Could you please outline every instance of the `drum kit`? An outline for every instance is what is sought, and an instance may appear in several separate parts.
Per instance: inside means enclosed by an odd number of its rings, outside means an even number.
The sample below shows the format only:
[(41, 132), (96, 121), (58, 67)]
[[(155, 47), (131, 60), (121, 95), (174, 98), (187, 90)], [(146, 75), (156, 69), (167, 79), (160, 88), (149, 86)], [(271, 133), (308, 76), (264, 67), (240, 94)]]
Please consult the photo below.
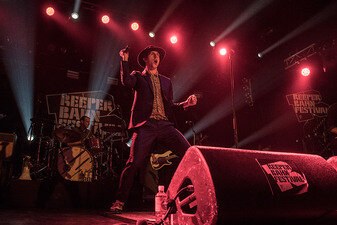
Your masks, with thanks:
[(121, 163), (116, 161), (122, 160), (117, 145), (123, 141), (126, 137), (128, 133), (122, 127), (114, 126), (104, 126), (100, 129), (104, 135), (103, 137), (92, 136), (81, 140), (81, 134), (71, 129), (61, 128), (54, 129), (55, 125), (52, 121), (39, 118), (33, 118), (29, 134), (29, 136), (34, 136), (34, 140), (30, 143), (32, 155), (29, 168), (32, 179), (43, 180), (53, 177), (57, 173), (66, 180), (87, 182), (98, 181), (112, 176), (116, 176), (116, 166)]

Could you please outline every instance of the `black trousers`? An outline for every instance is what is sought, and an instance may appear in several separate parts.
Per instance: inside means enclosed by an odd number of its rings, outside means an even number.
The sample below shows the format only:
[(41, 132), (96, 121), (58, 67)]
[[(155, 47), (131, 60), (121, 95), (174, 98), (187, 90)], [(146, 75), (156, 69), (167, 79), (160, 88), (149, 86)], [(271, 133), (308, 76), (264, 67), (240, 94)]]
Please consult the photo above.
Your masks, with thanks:
[(130, 155), (125, 167), (121, 175), (119, 186), (117, 194), (116, 199), (123, 202), (127, 201), (132, 186), (137, 172), (142, 168), (146, 166), (147, 160), (151, 152), (152, 146), (155, 141), (171, 150), (174, 154), (178, 155), (181, 159), (184, 155), (186, 151), (190, 146), (189, 142), (185, 138), (173, 125), (174, 124), (168, 121), (156, 120), (151, 119), (140, 127), (136, 129), (132, 137), (132, 143), (130, 151)]

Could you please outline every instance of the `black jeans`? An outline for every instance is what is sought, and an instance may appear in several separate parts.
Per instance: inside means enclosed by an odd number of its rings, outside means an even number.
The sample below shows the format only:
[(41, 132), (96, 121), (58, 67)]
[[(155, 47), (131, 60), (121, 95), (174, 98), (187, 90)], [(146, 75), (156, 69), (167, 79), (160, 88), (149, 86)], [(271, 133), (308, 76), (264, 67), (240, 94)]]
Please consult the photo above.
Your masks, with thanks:
[(151, 119), (142, 126), (136, 129), (132, 137), (132, 143), (130, 151), (130, 155), (126, 165), (121, 175), (119, 186), (116, 198), (120, 201), (126, 202), (127, 200), (137, 172), (146, 165), (147, 159), (151, 152), (152, 146), (155, 141), (171, 150), (174, 154), (178, 155), (181, 159), (184, 155), (186, 151), (190, 146), (189, 142), (185, 138), (175, 127), (174, 129), (173, 123), (168, 121), (156, 120)]

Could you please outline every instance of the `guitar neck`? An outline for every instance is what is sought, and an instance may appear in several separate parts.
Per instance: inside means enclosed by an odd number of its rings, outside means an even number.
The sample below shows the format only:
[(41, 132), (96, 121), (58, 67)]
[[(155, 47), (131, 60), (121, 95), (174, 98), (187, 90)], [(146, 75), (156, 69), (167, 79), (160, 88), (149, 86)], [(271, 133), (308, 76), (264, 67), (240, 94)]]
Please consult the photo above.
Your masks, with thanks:
[(175, 155), (170, 155), (172, 156), (167, 156), (166, 159), (168, 160), (173, 159), (179, 157)]

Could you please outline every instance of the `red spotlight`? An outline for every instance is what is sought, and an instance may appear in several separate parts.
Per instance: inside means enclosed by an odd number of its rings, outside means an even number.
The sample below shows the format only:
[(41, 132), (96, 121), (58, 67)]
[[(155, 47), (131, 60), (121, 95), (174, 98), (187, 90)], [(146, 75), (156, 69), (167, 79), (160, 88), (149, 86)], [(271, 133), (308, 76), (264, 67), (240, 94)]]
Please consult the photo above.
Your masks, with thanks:
[(219, 52), (221, 56), (222, 55), (223, 56), (227, 54), (227, 50), (225, 48), (221, 48)]
[(135, 31), (137, 31), (139, 28), (139, 24), (137, 22), (133, 22), (131, 25), (131, 29)]
[(302, 67), (301, 72), (302, 76), (309, 76), (311, 72), (309, 68), (307, 67), (303, 68)]
[(48, 7), (45, 12), (46, 12), (47, 15), (50, 16), (54, 15), (55, 11), (53, 7)]
[(108, 15), (103, 15), (101, 19), (102, 23), (106, 24), (109, 23), (110, 19)]
[(178, 40), (177, 36), (173, 35), (175, 36), (171, 36), (170, 40), (172, 44), (176, 44)]

